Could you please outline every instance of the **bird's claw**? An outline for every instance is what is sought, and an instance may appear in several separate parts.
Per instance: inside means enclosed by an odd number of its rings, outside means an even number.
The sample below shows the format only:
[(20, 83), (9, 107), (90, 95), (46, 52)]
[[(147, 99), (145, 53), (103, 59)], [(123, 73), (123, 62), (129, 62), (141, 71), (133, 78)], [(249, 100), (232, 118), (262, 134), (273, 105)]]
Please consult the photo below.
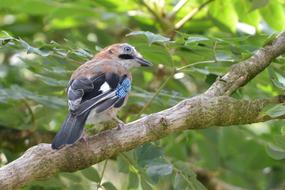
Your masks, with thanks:
[(115, 118), (115, 120), (117, 124), (117, 128), (115, 129), (119, 130), (123, 129), (125, 127), (125, 123), (124, 122), (117, 118)]
[(88, 137), (88, 136), (85, 131), (84, 131), (82, 135), (81, 139), (85, 144), (87, 147), (88, 148), (89, 148)]
[(120, 130), (124, 128), (125, 126), (126, 125), (122, 122), (118, 122), (117, 126), (117, 130)]

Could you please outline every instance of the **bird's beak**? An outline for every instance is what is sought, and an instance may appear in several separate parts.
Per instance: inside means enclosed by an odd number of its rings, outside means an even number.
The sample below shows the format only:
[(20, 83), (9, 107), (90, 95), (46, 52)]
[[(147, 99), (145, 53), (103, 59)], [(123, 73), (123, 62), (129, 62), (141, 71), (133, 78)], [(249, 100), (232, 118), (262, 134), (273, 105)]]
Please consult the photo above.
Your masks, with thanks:
[(152, 66), (152, 63), (151, 63), (143, 58), (138, 56), (135, 57), (136, 62), (140, 64), (142, 66), (148, 67)]

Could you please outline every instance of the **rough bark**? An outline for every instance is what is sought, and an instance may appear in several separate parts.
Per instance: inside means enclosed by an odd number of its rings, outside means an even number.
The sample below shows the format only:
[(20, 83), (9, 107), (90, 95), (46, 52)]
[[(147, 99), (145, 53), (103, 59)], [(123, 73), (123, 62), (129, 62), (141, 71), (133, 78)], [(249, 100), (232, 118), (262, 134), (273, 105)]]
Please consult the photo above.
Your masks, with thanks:
[(284, 102), (284, 96), (280, 96), (275, 98), (250, 101), (244, 100), (238, 100), (224, 95), (228, 95), (232, 93), (241, 86), (245, 84), (260, 72), (266, 68), (274, 58), (285, 52), (285, 31), (278, 38), (258, 51), (249, 59), (233, 66), (230, 71), (212, 85), (204, 94), (185, 100), (170, 108), (157, 113), (152, 114), (128, 124), (121, 130), (114, 129), (102, 132), (89, 138), (88, 143), (81, 141), (73, 145), (64, 148), (60, 150), (52, 150), (49, 144), (40, 144), (31, 148), (25, 152), (23, 156), (5, 166), (0, 169), (0, 190), (15, 189), (35, 180), (43, 179), (63, 171), (70, 172), (85, 168), (117, 154), (117, 153), (129, 150), (147, 142), (154, 141), (172, 133), (181, 131), (187, 129), (198, 129), (215, 126), (228, 126), (242, 124), (247, 124), (265, 121), (273, 119), (279, 119), (285, 117), (273, 118), (263, 114), (262, 110), (266, 105)]

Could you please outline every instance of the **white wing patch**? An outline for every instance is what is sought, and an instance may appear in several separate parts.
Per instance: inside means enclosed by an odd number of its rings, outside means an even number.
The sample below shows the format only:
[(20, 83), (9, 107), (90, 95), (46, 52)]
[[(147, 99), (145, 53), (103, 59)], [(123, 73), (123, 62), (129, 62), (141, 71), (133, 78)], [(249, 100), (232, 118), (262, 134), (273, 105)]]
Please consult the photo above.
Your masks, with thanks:
[(80, 99), (72, 100), (74, 101), (68, 100), (68, 105), (70, 110), (76, 110), (79, 106), (81, 102), (82, 98), (78, 98)]
[(108, 83), (106, 82), (105, 82), (101, 85), (100, 90), (100, 92), (101, 90), (103, 94), (104, 93), (110, 90), (111, 89)]

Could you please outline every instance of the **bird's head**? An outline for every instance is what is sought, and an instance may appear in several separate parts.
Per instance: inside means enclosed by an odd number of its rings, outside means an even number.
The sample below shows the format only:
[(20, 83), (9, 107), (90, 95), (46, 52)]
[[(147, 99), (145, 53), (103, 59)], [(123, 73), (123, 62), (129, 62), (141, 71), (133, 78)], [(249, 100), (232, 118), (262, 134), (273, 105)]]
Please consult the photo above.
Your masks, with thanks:
[(105, 48), (95, 56), (95, 58), (106, 59), (112, 59), (112, 60), (120, 62), (123, 66), (129, 69), (130, 68), (142, 66), (152, 66), (152, 65), (149, 61), (145, 60), (139, 52), (132, 46), (126, 43), (122, 43), (118, 44), (114, 44)]

